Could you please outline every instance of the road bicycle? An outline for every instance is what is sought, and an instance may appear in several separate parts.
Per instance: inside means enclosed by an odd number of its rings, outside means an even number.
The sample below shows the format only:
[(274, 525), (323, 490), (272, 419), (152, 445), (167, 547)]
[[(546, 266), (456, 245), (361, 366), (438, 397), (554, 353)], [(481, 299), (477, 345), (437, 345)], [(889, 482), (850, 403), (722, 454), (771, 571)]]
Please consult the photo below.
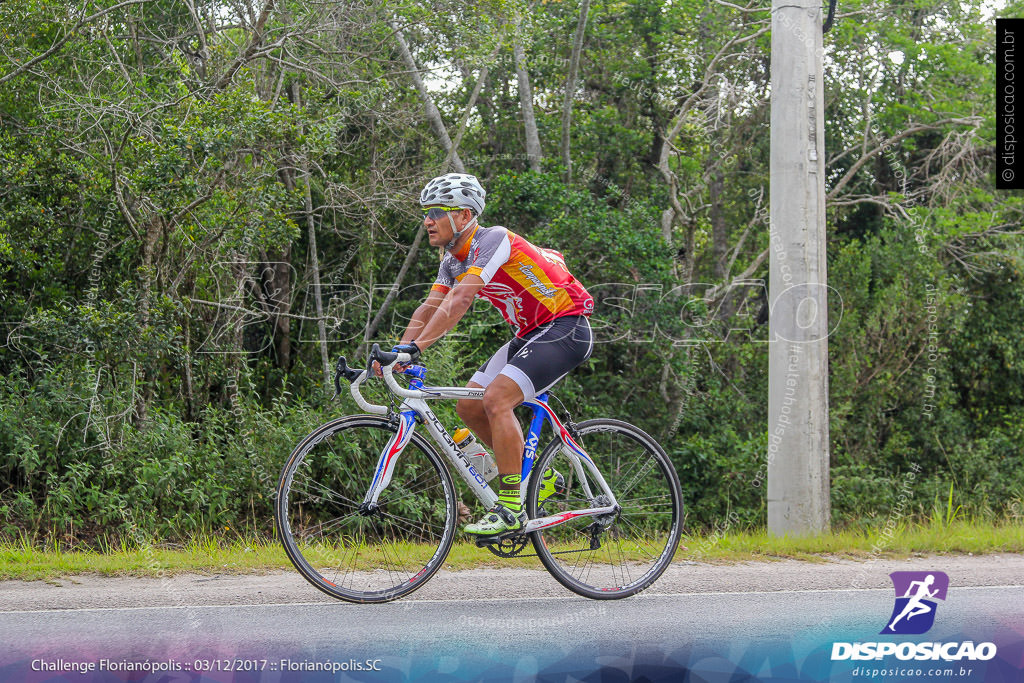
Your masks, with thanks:
[[(336, 397), (341, 391), (340, 378), (348, 379), (352, 397), (367, 414), (346, 416), (325, 423), (303, 439), (288, 458), (280, 476), (275, 506), (276, 530), (295, 568), (316, 588), (336, 598), (357, 603), (382, 603), (406, 596), (425, 584), (445, 562), (459, 528), (458, 499), (450, 470), (458, 474), (485, 509), (491, 509), (498, 497), (426, 403), (434, 399), (483, 399), (483, 388), (424, 386), (425, 366), (409, 364), (410, 354), (383, 351), (375, 343), (366, 369), (349, 368), (343, 356), (337, 362), (335, 378)], [(529, 520), (522, 530), (473, 540), (500, 557), (522, 557), (529, 541), (545, 568), (566, 588), (592, 599), (628, 598), (650, 586), (669, 566), (680, 540), (683, 508), (678, 475), (661, 446), (642, 430), (618, 419), (560, 420), (549, 404), (549, 391), (521, 404), (533, 411), (523, 455), (521, 492)], [(404, 399), (398, 410), (366, 401), (359, 388), (372, 376), (372, 361), (378, 362), (389, 391)], [(542, 476), (549, 468), (562, 476), (554, 493), (540, 502)], [(550, 424), (555, 436), (538, 452), (543, 423)], [(398, 385), (393, 367), (402, 362), (409, 388)], [(433, 444), (415, 429), (423, 424)]]

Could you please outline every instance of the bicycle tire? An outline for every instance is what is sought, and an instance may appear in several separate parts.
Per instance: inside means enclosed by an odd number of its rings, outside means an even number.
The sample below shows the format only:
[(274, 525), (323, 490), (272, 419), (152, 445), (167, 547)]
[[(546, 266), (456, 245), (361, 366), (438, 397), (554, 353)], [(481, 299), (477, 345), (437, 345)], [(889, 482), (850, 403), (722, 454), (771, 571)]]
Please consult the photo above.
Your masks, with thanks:
[[(532, 533), (532, 542), (541, 561), (554, 578), (571, 591), (592, 599), (621, 599), (642, 592), (659, 578), (672, 561), (682, 533), (683, 504), (678, 475), (661, 446), (643, 430), (620, 420), (595, 419), (576, 424), (578, 441), (593, 460), (622, 508), (618, 513), (604, 518), (581, 517)], [(526, 500), (530, 517), (535, 518), (564, 511), (603, 506), (601, 489), (590, 472), (582, 467), (594, 497), (588, 497), (560, 439), (556, 438), (543, 449), (534, 466), (534, 472), (543, 472), (551, 466), (563, 475), (565, 489), (549, 497), (542, 506), (537, 503), (542, 477), (531, 477)], [(596, 533), (600, 548), (591, 551), (591, 540)], [(601, 523), (602, 530), (594, 530), (594, 523)]]
[(403, 597), (418, 589), (441, 567), (452, 546), (456, 527), (456, 496), (450, 473), (435, 449), (419, 433), (414, 433), (396, 462), (392, 481), (380, 495), (378, 511), (361, 515), (358, 509), (372, 480), (380, 453), (399, 425), (380, 416), (356, 415), (340, 418), (320, 426), (301, 441), (284, 464), (278, 484), (275, 517), (277, 534), (294, 566), (314, 587), (335, 598), (356, 603), (383, 603)]

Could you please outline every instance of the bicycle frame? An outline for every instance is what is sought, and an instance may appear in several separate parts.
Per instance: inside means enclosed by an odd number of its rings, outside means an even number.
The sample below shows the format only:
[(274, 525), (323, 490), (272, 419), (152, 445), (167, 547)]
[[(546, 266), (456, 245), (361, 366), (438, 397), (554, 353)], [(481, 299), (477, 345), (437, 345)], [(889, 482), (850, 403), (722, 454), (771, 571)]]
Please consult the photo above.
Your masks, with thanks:
[[(364, 505), (373, 505), (390, 483), (397, 460), (410, 440), (418, 422), (422, 422), (435, 443), (441, 448), (451, 466), (462, 478), (481, 502), (489, 509), (497, 502), (498, 497), (465, 455), (427, 404), (430, 399), (463, 399), (482, 400), (484, 389), (461, 387), (429, 387), (423, 385), (423, 368), (410, 369), (403, 373), (411, 377), (409, 389), (402, 388), (394, 378), (393, 369), (395, 362), (407, 362), (407, 354), (400, 354), (400, 359), (380, 368), (391, 392), (404, 398), (398, 412), (398, 429), (380, 455), (373, 479), (363, 501)], [(555, 526), (579, 517), (604, 515), (614, 512), (618, 507), (614, 496), (602, 475), (590, 457), (564, 426), (547, 403), (548, 395), (547, 391), (534, 399), (525, 401), (521, 405), (531, 407), (533, 415), (524, 448), (520, 494), (524, 503), (543, 425), (547, 421), (561, 440), (563, 450), (572, 464), (588, 498), (595, 498), (583, 469), (588, 470), (610, 503), (604, 506), (570, 511), (530, 520), (522, 531), (527, 533)], [(374, 414), (389, 414), (388, 407), (371, 404), (362, 397), (359, 388), (372, 371), (370, 365), (350, 385), (351, 394), (361, 409)]]

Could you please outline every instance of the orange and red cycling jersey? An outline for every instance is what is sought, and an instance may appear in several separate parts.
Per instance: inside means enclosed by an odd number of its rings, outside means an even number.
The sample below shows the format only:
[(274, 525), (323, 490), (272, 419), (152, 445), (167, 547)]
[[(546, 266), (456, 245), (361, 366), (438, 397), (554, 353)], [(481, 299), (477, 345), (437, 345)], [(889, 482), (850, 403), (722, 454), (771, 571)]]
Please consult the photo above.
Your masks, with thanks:
[(457, 253), (446, 252), (440, 265), (437, 278), (431, 289), (446, 293), (468, 274), (478, 275), (486, 284), (476, 295), (490, 301), (513, 328), (517, 337), (522, 337), (538, 327), (560, 317), (574, 315), (590, 316), (594, 308), (594, 299), (568, 270), (561, 254), (553, 250), (537, 247), (520, 236), (501, 226), (485, 227), (477, 226), (467, 244)]

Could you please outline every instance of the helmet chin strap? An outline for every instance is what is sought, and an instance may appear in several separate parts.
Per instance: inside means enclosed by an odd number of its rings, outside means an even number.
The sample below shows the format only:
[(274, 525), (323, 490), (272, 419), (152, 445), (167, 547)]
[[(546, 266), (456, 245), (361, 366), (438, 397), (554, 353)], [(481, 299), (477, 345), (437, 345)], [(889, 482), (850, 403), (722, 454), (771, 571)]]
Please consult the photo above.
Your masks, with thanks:
[(444, 246), (445, 250), (449, 251), (454, 248), (456, 243), (465, 232), (469, 230), (477, 224), (477, 218), (475, 215), (461, 230), (457, 231), (454, 228), (454, 221), (451, 222), (453, 230), (453, 238)]

